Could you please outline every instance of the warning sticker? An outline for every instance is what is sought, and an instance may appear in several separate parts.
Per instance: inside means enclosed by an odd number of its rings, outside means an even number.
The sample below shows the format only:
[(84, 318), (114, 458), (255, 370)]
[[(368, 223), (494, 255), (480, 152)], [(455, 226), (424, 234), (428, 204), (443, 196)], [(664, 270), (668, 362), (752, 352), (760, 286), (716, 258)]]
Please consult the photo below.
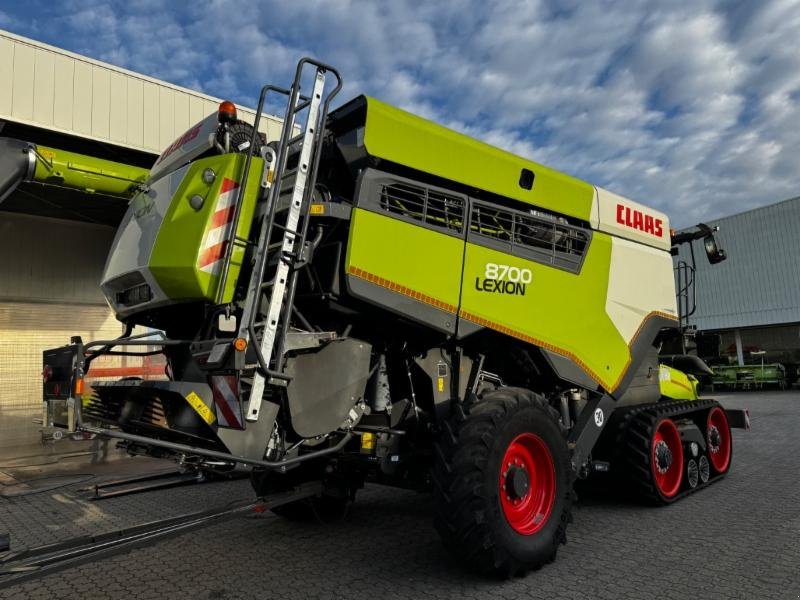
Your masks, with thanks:
[(213, 423), (215, 419), (215, 415), (212, 411), (195, 392), (190, 392), (186, 397), (187, 401), (203, 420), (209, 425)]

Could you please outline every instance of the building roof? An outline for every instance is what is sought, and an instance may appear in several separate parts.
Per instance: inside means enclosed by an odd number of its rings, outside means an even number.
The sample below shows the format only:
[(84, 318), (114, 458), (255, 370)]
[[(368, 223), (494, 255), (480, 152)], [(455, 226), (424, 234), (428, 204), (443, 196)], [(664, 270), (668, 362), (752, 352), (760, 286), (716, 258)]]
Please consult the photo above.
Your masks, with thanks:
[[(195, 123), (217, 110), (220, 99), (149, 77), (2, 30), (0, 32), (0, 121), (9, 121), (119, 146), (157, 156), (163, 149)], [(280, 119), (268, 115), (262, 122), (261, 129), (273, 140), (280, 131)], [(239, 107), (239, 118), (253, 123), (254, 110)]]
[[(711, 330), (784, 324), (800, 322), (800, 196), (777, 203), (708, 222), (712, 226), (719, 226), (718, 238), (727, 255), (727, 261), (711, 266), (706, 259), (701, 240), (694, 242), (697, 269), (696, 274), (697, 310), (687, 321), (701, 330)], [(690, 261), (688, 246), (684, 245), (677, 260)]]

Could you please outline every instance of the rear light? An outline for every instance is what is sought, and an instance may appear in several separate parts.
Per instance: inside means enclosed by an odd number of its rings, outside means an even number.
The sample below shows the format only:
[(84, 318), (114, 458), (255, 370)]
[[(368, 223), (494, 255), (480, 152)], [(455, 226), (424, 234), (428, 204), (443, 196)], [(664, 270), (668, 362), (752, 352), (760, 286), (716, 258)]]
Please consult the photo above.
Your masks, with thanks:
[(49, 365), (45, 365), (43, 369), (42, 375), (44, 383), (49, 382), (53, 375), (53, 369)]
[(218, 118), (221, 123), (232, 122), (237, 119), (237, 112), (236, 107), (233, 102), (227, 100), (220, 103), (218, 113)]

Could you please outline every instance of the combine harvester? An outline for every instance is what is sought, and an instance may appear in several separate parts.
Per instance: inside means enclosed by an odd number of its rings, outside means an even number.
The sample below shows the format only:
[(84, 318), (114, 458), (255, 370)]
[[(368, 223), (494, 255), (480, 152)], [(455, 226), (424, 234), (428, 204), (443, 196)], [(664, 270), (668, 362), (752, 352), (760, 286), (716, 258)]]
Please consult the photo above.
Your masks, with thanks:
[[(237, 119), (235, 106), (228, 101), (167, 148), (137, 187), (107, 260), (101, 288), (128, 333), (116, 340), (82, 341), (44, 352), (45, 396), (73, 399), (79, 429), (119, 440), (131, 451), (216, 469), (246, 465), (258, 496), (321, 482), (322, 494), (275, 508), (282, 516), (330, 518), (341, 515), (365, 481), (434, 492), (435, 525), (448, 548), (473, 569), (505, 575), (522, 573), (553, 560), (571, 519), (574, 480), (602, 471), (653, 503), (667, 504), (726, 475), (731, 465), (731, 426), (746, 426), (746, 413), (693, 397), (684, 374), (658, 365), (661, 342), (679, 333), (668, 217), (603, 189), (477, 141), (367, 97), (359, 97), (328, 113), (342, 81), (334, 68), (304, 58), (289, 89), (266, 85), (261, 92), (255, 128)], [(169, 381), (132, 380), (96, 383), (86, 403), (76, 402), (91, 362), (103, 355), (138, 351), (166, 356)], [(287, 98), (281, 139), (267, 141), (257, 132), (266, 97)], [(712, 259), (719, 253), (712, 233), (700, 229), (688, 237), (703, 237)], [(131, 336), (136, 324), (160, 330), (164, 336)], [(661, 385), (681, 380), (670, 400)], [(313, 83), (304, 95), (299, 88), (305, 77)]]

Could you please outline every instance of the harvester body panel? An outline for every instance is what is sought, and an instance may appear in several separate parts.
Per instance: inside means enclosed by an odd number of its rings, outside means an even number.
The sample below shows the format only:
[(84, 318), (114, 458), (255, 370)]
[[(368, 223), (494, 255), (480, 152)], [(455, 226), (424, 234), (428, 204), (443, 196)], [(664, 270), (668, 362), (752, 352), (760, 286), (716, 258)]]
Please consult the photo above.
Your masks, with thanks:
[[(576, 178), (502, 150), (369, 97), (364, 97), (353, 101), (366, 103), (366, 115), (363, 139), (366, 150), (370, 155), (478, 189), (488, 190), (506, 197), (586, 221), (590, 219), (594, 197), (593, 186)], [(532, 171), (534, 176), (529, 190), (519, 185), (524, 170)]]
[[(662, 327), (674, 327), (677, 317), (667, 216), (632, 201), (492, 147), (367, 97), (350, 104), (362, 103), (360, 118), (350, 117), (349, 125), (357, 134), (343, 133), (339, 141), (354, 164), (384, 164), (388, 160), (420, 171), (419, 180), (369, 168), (360, 175), (350, 231), (346, 267), (349, 288), (352, 294), (461, 339), (487, 328), (563, 356), (600, 389), (622, 395), (632, 374)], [(523, 189), (520, 178), (526, 168), (536, 173), (531, 190)]]
[[(121, 317), (171, 303), (194, 301), (214, 302), (220, 277), (221, 259), (231, 238), (230, 226), (233, 206), (238, 198), (244, 157), (238, 153), (200, 159), (162, 176), (134, 198), (115, 238), (105, 269), (101, 286), (110, 304)], [(260, 164), (250, 172), (249, 192), (242, 200), (241, 216), (236, 234), (245, 240), (250, 232), (260, 179)], [(232, 256), (231, 272), (224, 298), (230, 302), (244, 254), (242, 246), (235, 246)], [(149, 286), (151, 291), (131, 295), (129, 291), (143, 285)], [(205, 180), (203, 174), (211, 170), (214, 179)]]

